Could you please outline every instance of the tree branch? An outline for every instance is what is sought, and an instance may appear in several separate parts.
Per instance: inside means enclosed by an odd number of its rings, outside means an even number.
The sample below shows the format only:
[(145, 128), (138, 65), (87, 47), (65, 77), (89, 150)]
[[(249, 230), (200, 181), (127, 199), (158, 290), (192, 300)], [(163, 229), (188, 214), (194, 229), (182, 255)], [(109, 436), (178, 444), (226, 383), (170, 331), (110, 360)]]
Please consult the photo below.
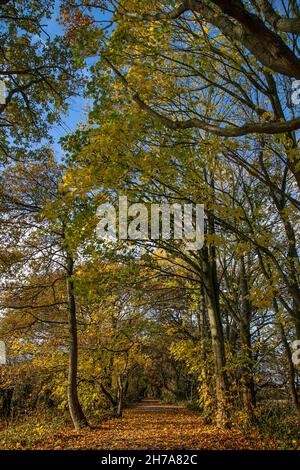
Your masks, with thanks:
[(105, 57), (102, 58), (120, 79), (126, 89), (132, 91), (132, 99), (142, 109), (155, 119), (159, 121), (172, 130), (180, 130), (196, 128), (221, 136), (228, 137), (238, 137), (250, 134), (278, 134), (288, 132), (292, 132), (300, 128), (300, 117), (287, 121), (275, 121), (264, 123), (248, 123), (241, 126), (230, 125), (222, 127), (211, 124), (206, 121), (196, 118), (184, 120), (173, 120), (170, 118), (161, 114), (150, 106), (133, 90), (131, 90), (125, 76)]
[(264, 15), (267, 21), (275, 30), (283, 32), (299, 34), (300, 32), (300, 18), (285, 18), (281, 16), (275, 11), (273, 7), (268, 0), (259, 0), (259, 4), (260, 8)]

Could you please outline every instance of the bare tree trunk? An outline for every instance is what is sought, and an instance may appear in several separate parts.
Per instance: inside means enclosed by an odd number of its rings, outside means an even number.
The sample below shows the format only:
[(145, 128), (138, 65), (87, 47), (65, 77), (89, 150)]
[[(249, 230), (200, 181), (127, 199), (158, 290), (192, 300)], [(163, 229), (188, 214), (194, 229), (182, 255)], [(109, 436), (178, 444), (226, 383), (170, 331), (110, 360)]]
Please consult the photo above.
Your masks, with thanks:
[(68, 307), (69, 335), (69, 357), (68, 380), (68, 402), (70, 414), (75, 428), (77, 430), (88, 425), (87, 420), (82, 410), (78, 397), (77, 382), (78, 360), (78, 346), (77, 329), (76, 306), (74, 291), (74, 283), (72, 279), (74, 268), (74, 262), (72, 256), (68, 254), (67, 257), (67, 285)]

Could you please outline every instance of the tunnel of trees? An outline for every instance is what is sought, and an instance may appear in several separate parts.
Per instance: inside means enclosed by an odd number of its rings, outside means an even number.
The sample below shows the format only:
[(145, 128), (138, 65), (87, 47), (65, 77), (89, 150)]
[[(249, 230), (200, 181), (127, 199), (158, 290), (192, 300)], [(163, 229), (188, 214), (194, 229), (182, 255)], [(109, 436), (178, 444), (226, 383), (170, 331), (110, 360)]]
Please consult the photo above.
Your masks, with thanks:
[[(185, 403), (222, 428), (235, 420), (252, 425), (259, 421), (264, 406), (281, 401), (282, 415), (300, 419), (299, 384), (300, 306), (299, 271), (299, 162), (300, 62), (299, 53), (300, 9), (296, 0), (274, 1), (209, 0), (77, 1), (61, 0), (55, 12), (50, 2), (0, 1), (1, 34), (0, 39), (0, 80), (5, 81), (6, 95), (0, 104), (0, 252), (1, 294), (0, 339), (6, 343), (7, 363), (0, 366), (0, 418), (17, 417), (39, 407), (69, 411), (74, 428), (80, 429), (105, 412), (121, 417), (124, 407), (145, 397), (154, 397), (166, 403)], [(203, 247), (190, 251), (184, 239), (99, 240), (95, 234), (98, 222), (97, 209), (103, 203), (117, 204), (120, 195), (128, 198), (129, 204), (142, 203), (150, 210), (151, 204), (204, 204), (205, 218)], [(62, 137), (63, 159), (53, 144), (53, 135), (61, 126), (71, 98), (83, 94), (89, 106), (85, 122)], [(49, 35), (43, 23), (57, 15), (63, 33)]]

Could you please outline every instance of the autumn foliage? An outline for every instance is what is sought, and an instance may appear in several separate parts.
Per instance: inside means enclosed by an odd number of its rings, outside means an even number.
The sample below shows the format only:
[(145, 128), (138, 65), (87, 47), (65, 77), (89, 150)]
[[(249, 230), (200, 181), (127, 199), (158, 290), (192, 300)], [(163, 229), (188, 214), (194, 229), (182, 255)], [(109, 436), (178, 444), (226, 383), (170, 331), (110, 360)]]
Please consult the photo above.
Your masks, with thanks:
[[(59, 12), (46, 3), (9, 2), (0, 3), (0, 21), (6, 25), (0, 39), (1, 75), (8, 77), (8, 94), (0, 108), (0, 255), (1, 293), (0, 340), (6, 343), (8, 363), (0, 366), (0, 447), (27, 449), (255, 449), (299, 447), (299, 366), (300, 316), (299, 263), (299, 198), (300, 176), (299, 149), (299, 103), (295, 102), (295, 79), (300, 79), (299, 37), (300, 13), (296, 2), (289, 0), (284, 8), (274, 2), (217, 1), (59, 1)], [(129, 204), (142, 203), (149, 210), (152, 204), (204, 204), (204, 247), (192, 251), (184, 239), (100, 240), (96, 235), (100, 204), (116, 205), (120, 195), (128, 198)], [(60, 140), (63, 159), (51, 141), (71, 100), (80, 92), (88, 105), (84, 121)], [(61, 32), (43, 42), (45, 18), (57, 20)], [(158, 411), (138, 407), (146, 398), (159, 401)]]

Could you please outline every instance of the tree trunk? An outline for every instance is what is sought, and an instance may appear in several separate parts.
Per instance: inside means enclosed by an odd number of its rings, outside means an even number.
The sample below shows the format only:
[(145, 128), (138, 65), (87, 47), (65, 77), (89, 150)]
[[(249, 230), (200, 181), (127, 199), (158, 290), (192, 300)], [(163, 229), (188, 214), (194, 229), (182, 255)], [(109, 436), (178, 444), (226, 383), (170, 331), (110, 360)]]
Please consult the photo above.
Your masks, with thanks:
[(240, 334), (242, 353), (243, 357), (242, 376), (241, 382), (242, 386), (242, 391), (243, 407), (247, 415), (250, 422), (254, 421), (255, 394), (252, 365), (252, 361), (251, 344), (249, 330), (243, 323), (241, 320), (240, 329)]
[(68, 380), (68, 402), (70, 414), (75, 428), (77, 431), (83, 427), (88, 426), (87, 420), (82, 410), (78, 397), (77, 382), (78, 360), (78, 346), (77, 329), (76, 306), (74, 291), (74, 283), (72, 279), (74, 268), (74, 262), (72, 256), (67, 255), (67, 285), (68, 307), (69, 335), (69, 357)]
[[(202, 273), (207, 303), (207, 313), (211, 337), (213, 355), (214, 359), (216, 387), (216, 396), (217, 406), (216, 421), (218, 426), (222, 427), (227, 425), (229, 421), (229, 411), (228, 406), (229, 394), (229, 390), (226, 372), (226, 362), (224, 338), (219, 299), (219, 286), (217, 273), (216, 256), (216, 250), (213, 244), (206, 246), (202, 249)], [(215, 234), (215, 229), (214, 214), (209, 211), (207, 222), (207, 230), (209, 234)], [(212, 186), (214, 190), (214, 181), (212, 175)]]
[(2, 401), (2, 413), (1, 413), (4, 418), (9, 418), (9, 417), (11, 414), (11, 407), (14, 389), (8, 388), (9, 389), (4, 389), (2, 393), (3, 398)]
[(242, 381), (241, 379), (242, 389), (243, 407), (247, 414), (249, 421), (253, 423), (254, 419), (255, 395), (254, 391), (253, 368), (252, 350), (250, 333), (251, 311), (251, 304), (247, 298), (248, 290), (248, 284), (245, 267), (244, 259), (241, 256), (240, 265), (240, 278), (241, 300), (240, 327), (240, 337), (242, 357)]
[(227, 402), (228, 398), (227, 393), (228, 387), (225, 369), (226, 362), (225, 361), (225, 355), (223, 337), (221, 326), (212, 301), (209, 296), (207, 296), (207, 309), (209, 321), (213, 353), (214, 357), (216, 387), (217, 412), (216, 421), (219, 426), (223, 426), (227, 424), (228, 418), (228, 406)]
[(117, 409), (116, 411), (117, 417), (122, 417), (123, 409), (123, 402), (124, 394), (123, 387), (123, 383), (121, 375), (118, 375), (117, 384), (118, 384), (117, 403)]
[(225, 368), (226, 364), (225, 354), (224, 339), (219, 304), (219, 296), (216, 275), (216, 269), (214, 260), (209, 259), (208, 254), (208, 250), (204, 248), (203, 265), (203, 279), (206, 293), (207, 313), (210, 330), (215, 369), (216, 389), (217, 412), (216, 417), (217, 424), (220, 426), (226, 425), (228, 421), (228, 386)]
[(288, 366), (288, 376), (289, 392), (291, 400), (294, 406), (299, 419), (300, 419), (300, 404), (295, 383), (296, 373), (295, 375), (295, 370), (292, 358), (292, 353), (285, 334), (284, 329), (281, 323), (279, 323), (280, 334), (285, 350)]
[(104, 386), (101, 382), (100, 384), (100, 387), (103, 394), (107, 397), (110, 402), (112, 406), (113, 410), (116, 410), (117, 406), (117, 402)]

